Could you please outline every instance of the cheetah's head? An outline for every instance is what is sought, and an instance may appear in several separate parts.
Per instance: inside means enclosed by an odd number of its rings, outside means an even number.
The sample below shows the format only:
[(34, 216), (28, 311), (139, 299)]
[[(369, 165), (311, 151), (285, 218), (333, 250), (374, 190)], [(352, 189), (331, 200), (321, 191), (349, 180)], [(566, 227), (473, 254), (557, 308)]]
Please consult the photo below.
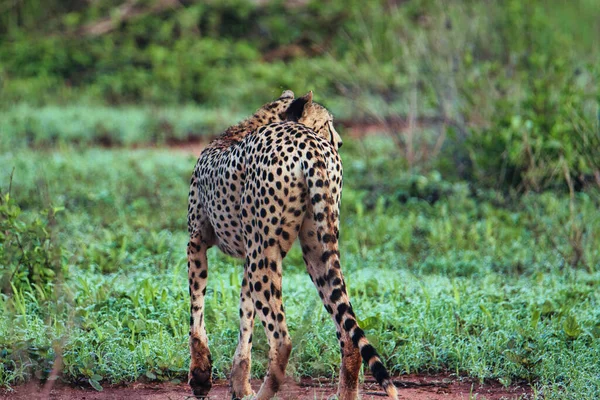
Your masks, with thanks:
[[(318, 103), (313, 102), (313, 94), (311, 90), (309, 93), (293, 101), (285, 112), (286, 116), (285, 119), (299, 122), (312, 129), (316, 133), (329, 141), (338, 149), (342, 146), (343, 142), (340, 136), (333, 126), (333, 117), (327, 109)], [(290, 92), (292, 96), (294, 94)]]

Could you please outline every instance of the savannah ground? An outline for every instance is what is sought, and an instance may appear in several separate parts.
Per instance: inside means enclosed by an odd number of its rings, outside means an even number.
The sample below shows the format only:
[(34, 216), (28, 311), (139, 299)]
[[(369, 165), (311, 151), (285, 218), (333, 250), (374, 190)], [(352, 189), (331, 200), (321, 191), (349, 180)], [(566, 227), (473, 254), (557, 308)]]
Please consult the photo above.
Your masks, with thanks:
[[(65, 384), (52, 385), (50, 390), (34, 382), (19, 386), (13, 391), (4, 395), (0, 394), (1, 400), (27, 400), (39, 398), (43, 399), (68, 400), (82, 399), (89, 400), (119, 400), (123, 399), (140, 400), (177, 400), (192, 399), (187, 384), (166, 382), (162, 383), (146, 383), (138, 382), (127, 385), (118, 385), (114, 387), (105, 388), (100, 392), (95, 392), (86, 387), (77, 387)], [(455, 400), (486, 399), (490, 400), (529, 399), (531, 391), (527, 384), (506, 387), (498, 382), (478, 383), (470, 379), (459, 379), (445, 375), (406, 375), (395, 381), (401, 389), (401, 399), (420, 400)], [(277, 399), (282, 400), (328, 400), (336, 391), (336, 384), (328, 379), (303, 378), (297, 381), (288, 377)], [(362, 400), (378, 400), (386, 396), (373, 380), (361, 385)], [(227, 381), (217, 380), (211, 390), (210, 398), (218, 400), (231, 399)], [(257, 392), (263, 380), (256, 379), (252, 381), (252, 388)]]
[[(203, 142), (290, 87), (299, 95), (310, 89), (333, 111), (345, 145), (341, 150), (345, 170), (340, 247), (349, 294), (365, 332), (399, 382), (424, 383), (399, 390), (407, 400), (420, 391), (430, 398), (495, 398), (591, 399), (600, 397), (600, 131), (598, 127), (598, 7), (595, 1), (582, 0), (546, 8), (546, 2), (393, 1), (355, 2), (294, 2), (295, 6), (241, 2), (131, 2), (134, 11), (112, 12), (120, 1), (94, 2), (85, 7), (63, 2), (17, 2), (0, 13), (0, 187), (0, 384), (5, 398), (32, 397), (51, 376), (57, 398), (133, 398), (141, 393), (151, 398), (184, 398), (189, 354), (187, 346), (189, 311), (185, 257), (188, 180)], [(300, 249), (295, 246), (284, 262), (283, 294), (294, 348), (288, 369), (289, 382), (308, 399), (332, 393), (340, 359), (334, 327), (305, 271)], [(241, 263), (210, 250), (206, 318), (216, 379), (226, 379), (237, 340)], [(264, 376), (269, 346), (259, 326), (253, 344), (253, 378)], [(366, 375), (365, 392), (378, 392)], [(214, 393), (226, 393), (223, 382)]]

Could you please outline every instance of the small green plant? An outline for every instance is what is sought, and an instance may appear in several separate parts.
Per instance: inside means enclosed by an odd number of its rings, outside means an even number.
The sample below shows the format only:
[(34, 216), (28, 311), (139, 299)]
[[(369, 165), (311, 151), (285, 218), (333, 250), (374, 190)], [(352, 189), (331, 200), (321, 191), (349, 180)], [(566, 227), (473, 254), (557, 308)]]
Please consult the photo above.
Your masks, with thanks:
[(61, 254), (62, 250), (53, 234), (56, 213), (61, 209), (54, 208), (46, 209), (36, 213), (25, 215), (10, 195), (10, 191), (6, 193), (0, 192), (0, 264), (4, 266), (0, 280), (0, 289), (2, 293), (11, 294), (15, 289), (20, 290), (24, 288), (33, 289), (35, 293), (47, 294), (51, 289), (56, 276), (63, 273)]

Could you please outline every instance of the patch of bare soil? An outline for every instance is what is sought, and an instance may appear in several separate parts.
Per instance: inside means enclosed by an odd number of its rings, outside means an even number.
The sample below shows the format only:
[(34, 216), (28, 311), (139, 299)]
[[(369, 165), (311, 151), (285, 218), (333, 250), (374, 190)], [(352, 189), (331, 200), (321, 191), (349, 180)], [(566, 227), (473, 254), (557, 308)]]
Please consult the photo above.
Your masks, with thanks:
[[(527, 384), (505, 387), (497, 382), (481, 384), (471, 379), (453, 377), (446, 375), (405, 375), (395, 379), (400, 398), (406, 400), (454, 400), (485, 399), (489, 400), (512, 399), (529, 399), (532, 391)], [(187, 384), (157, 383), (136, 383), (126, 386), (105, 387), (103, 391), (99, 392), (89, 387), (77, 387), (56, 383), (47, 396), (42, 395), (43, 386), (31, 381), (30, 383), (14, 387), (12, 391), (0, 391), (0, 400), (26, 400), (41, 399), (64, 400), (180, 400), (194, 399)], [(284, 400), (325, 400), (336, 393), (336, 383), (328, 380), (305, 378), (298, 382), (288, 377), (277, 399)], [(362, 400), (381, 400), (386, 398), (385, 394), (374, 381), (368, 379), (361, 385)], [(210, 400), (230, 400), (230, 395), (227, 381), (220, 380), (215, 382), (209, 396)], [(256, 392), (262, 381), (253, 379), (252, 386)]]
[[(442, 125), (454, 126), (461, 125), (454, 120), (448, 118), (440, 117), (415, 116), (412, 118), (409, 116), (398, 116), (396, 117), (391, 117), (375, 119), (371, 118), (355, 120), (351, 119), (345, 120), (340, 120), (339, 124), (345, 128), (344, 135), (352, 138), (359, 139), (372, 135), (378, 135), (389, 132), (404, 132), (411, 129), (421, 129), (434, 127)], [(465, 129), (461, 126), (458, 126), (459, 129)]]
[(188, 140), (190, 141), (184, 141), (173, 143), (169, 143), (167, 147), (171, 150), (180, 152), (198, 157), (202, 151), (210, 141)]
[[(186, 155), (190, 155), (199, 156), (202, 151), (215, 136), (211, 136), (204, 138), (192, 137), (191, 137), (180, 140), (170, 140), (162, 145), (154, 144), (134, 144), (131, 148), (135, 150), (162, 149), (166, 148), (176, 152), (180, 152)], [(113, 146), (102, 146), (108, 148), (115, 147)]]
[[(398, 117), (379, 120), (342, 120), (338, 123), (345, 127), (344, 137), (349, 137), (355, 139), (361, 139), (368, 136), (384, 134), (391, 131), (403, 131), (413, 128), (420, 128), (437, 125), (444, 123), (452, 125), (453, 121), (445, 120), (441, 118), (433, 117), (423, 117), (417, 118), (412, 121), (403, 117)], [(133, 144), (132, 149), (142, 149), (167, 148), (173, 151), (189, 155), (199, 156), (201, 152), (217, 135), (200, 137), (192, 135), (182, 139), (171, 139), (162, 145), (152, 144)], [(119, 146), (114, 144), (110, 137), (106, 138), (99, 138), (98, 146), (105, 148), (114, 148)]]

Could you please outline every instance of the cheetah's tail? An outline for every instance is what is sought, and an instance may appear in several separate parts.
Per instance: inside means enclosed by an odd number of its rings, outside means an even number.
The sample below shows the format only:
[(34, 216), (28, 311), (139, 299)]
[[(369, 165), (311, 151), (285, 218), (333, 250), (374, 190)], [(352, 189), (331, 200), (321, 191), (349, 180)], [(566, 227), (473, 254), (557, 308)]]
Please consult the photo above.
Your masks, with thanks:
[(359, 341), (358, 345), (363, 362), (367, 364), (373, 376), (378, 383), (386, 392), (389, 398), (396, 400), (398, 399), (398, 395), (397, 390), (387, 370), (383, 364), (376, 350), (368, 341), (366, 337), (362, 337)]
[[(363, 331), (359, 326), (349, 301), (346, 296), (347, 303), (337, 305), (337, 309), (339, 322), (344, 321), (342, 326), (347, 332), (353, 343), (359, 350), (364, 363), (368, 366), (374, 378), (385, 391), (390, 399), (398, 400), (397, 390), (389, 374), (375, 348), (370, 344)], [(312, 186), (309, 177), (309, 187), (321, 187), (324, 194), (317, 192), (310, 192), (313, 209), (316, 214), (320, 214), (325, 217), (318, 219), (320, 227), (317, 232), (323, 234), (332, 232), (335, 238), (328, 238), (327, 243), (336, 242), (339, 234), (337, 224), (338, 218), (329, 218), (335, 211), (331, 205), (338, 205), (330, 188), (337, 183), (331, 180), (328, 171), (326, 160), (320, 157), (316, 157), (311, 165), (314, 169), (313, 173), (305, 172), (307, 176), (315, 175), (315, 181)], [(336, 261), (339, 269), (339, 254), (333, 246), (324, 256), (324, 260), (332, 264), (334, 270)], [(321, 179), (320, 184), (316, 182), (317, 178)], [(346, 289), (342, 286), (342, 292), (345, 293)]]

